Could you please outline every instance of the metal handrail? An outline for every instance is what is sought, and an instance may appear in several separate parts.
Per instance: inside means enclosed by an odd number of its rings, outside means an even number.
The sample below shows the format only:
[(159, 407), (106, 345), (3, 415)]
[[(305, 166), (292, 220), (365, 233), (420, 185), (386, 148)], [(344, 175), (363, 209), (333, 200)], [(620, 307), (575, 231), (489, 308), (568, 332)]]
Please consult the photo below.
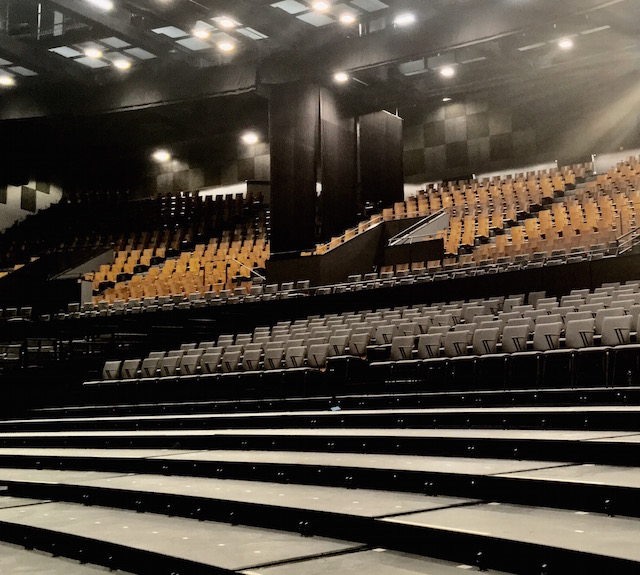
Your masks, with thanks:
[(438, 217), (439, 217), (447, 212), (447, 208), (441, 208), (440, 210), (432, 214), (426, 216), (408, 228), (402, 231), (391, 238), (388, 242), (388, 246), (394, 246), (397, 242), (421, 227), (433, 221)]

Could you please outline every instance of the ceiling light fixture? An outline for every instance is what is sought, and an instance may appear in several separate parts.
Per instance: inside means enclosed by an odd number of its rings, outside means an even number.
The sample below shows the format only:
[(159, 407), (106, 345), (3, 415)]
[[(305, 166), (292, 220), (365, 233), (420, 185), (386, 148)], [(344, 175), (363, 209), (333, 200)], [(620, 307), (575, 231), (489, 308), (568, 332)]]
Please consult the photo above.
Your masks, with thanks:
[(416, 23), (416, 16), (412, 13), (405, 13), (397, 16), (394, 20), (394, 24), (397, 26), (407, 26)]
[(235, 49), (235, 45), (233, 43), (226, 41), (218, 43), (218, 47), (219, 49), (224, 52), (230, 52), (234, 50)]
[(329, 3), (323, 0), (317, 0), (312, 4), (313, 9), (319, 12), (323, 12), (327, 11), (331, 7)]
[(114, 5), (112, 1), (110, 0), (87, 0), (88, 3), (100, 9), (105, 11), (109, 11), (113, 9)]
[(568, 50), (572, 48), (574, 44), (572, 40), (568, 38), (560, 40), (558, 44), (560, 48), (564, 50)]
[(340, 71), (342, 72), (339, 72), (335, 73), (333, 77), (335, 82), (343, 84), (349, 81), (349, 75), (345, 72)]
[(12, 76), (8, 75), (1, 75), (0, 78), (0, 85), (7, 87), (14, 86), (15, 84), (15, 80)]
[(208, 39), (210, 35), (210, 31), (200, 28), (198, 29), (194, 29), (192, 33), (196, 37), (203, 40)]
[(226, 17), (221, 17), (217, 22), (220, 27), (228, 29), (237, 27), (236, 26), (236, 22), (230, 18)]
[(154, 160), (160, 163), (164, 163), (170, 160), (171, 156), (169, 152), (168, 151), (163, 149), (159, 149), (154, 152), (152, 156)]
[(440, 75), (446, 78), (450, 78), (454, 76), (455, 74), (455, 69), (451, 66), (446, 66), (440, 69)]
[(113, 62), (114, 66), (120, 70), (126, 70), (130, 69), (132, 64), (129, 60), (123, 59), (118, 59)]
[(253, 132), (245, 132), (242, 136), (242, 140), (245, 144), (249, 145), (253, 145), (258, 143), (259, 141), (259, 137), (257, 133)]
[(443, 99), (442, 97), (442, 102), (448, 102), (452, 101), (452, 98), (450, 97), (444, 97)]
[(100, 50), (96, 48), (87, 48), (84, 53), (88, 57), (94, 59), (98, 59), (102, 58), (103, 54), (104, 53)]
[(346, 12), (347, 13), (343, 13), (340, 17), (340, 22), (347, 25), (353, 24), (356, 22), (356, 18), (354, 14)]

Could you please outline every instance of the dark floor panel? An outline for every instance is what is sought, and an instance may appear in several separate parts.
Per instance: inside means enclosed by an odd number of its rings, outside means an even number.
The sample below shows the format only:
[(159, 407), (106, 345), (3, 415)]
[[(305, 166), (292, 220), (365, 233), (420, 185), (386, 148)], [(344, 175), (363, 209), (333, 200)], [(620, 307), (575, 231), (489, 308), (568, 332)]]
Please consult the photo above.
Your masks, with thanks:
[(484, 505), (438, 510), (427, 513), (420, 513), (381, 520), (394, 523), (490, 537), (530, 544), (552, 547), (584, 553), (591, 553), (633, 561), (640, 561), (640, 520), (571, 511), (490, 503)]
[[(317, 486), (203, 478), (154, 475), (130, 475), (115, 477), (111, 474), (87, 473), (83, 480), (82, 473), (53, 470), (0, 469), (0, 485), (4, 482), (19, 481), (97, 487), (114, 490), (123, 490), (146, 493), (157, 493), (214, 499), (280, 507), (294, 508), (365, 517), (376, 517), (424, 510), (437, 509), (476, 502), (468, 499), (447, 497), (431, 497), (416, 494)], [(0, 507), (3, 500), (0, 496)]]
[[(463, 565), (396, 552), (383, 549), (372, 550), (346, 554), (338, 556), (321, 558), (303, 562), (265, 568), (244, 572), (244, 575), (364, 575), (460, 575), (464, 573), (478, 573), (479, 569), (469, 565)], [(491, 575), (504, 575), (504, 573), (492, 570)]]
[(112, 571), (104, 567), (88, 565), (64, 558), (53, 556), (49, 554), (33, 550), (29, 551), (13, 545), (0, 543), (0, 574), (5, 575), (97, 575), (110, 573), (114, 575), (126, 575), (121, 571)]
[(499, 474), (500, 477), (510, 477), (543, 481), (565, 482), (596, 485), (602, 485), (640, 489), (640, 468), (606, 466), (591, 464), (578, 465), (534, 470), (528, 471)]
[(0, 510), (0, 523), (33, 527), (70, 535), (83, 537), (208, 565), (234, 570), (239, 570), (267, 564), (359, 548), (356, 544), (317, 537), (304, 537), (271, 530), (165, 516), (66, 503), (48, 503), (40, 505)]

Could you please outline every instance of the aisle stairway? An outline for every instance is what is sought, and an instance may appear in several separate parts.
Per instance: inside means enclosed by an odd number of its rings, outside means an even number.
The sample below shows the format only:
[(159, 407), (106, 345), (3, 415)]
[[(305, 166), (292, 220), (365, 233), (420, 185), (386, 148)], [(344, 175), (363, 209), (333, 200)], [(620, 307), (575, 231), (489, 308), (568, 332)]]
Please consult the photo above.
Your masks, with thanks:
[(286, 412), (264, 405), (233, 412), (231, 405), (155, 406), (155, 415), (119, 406), (106, 415), (107, 407), (33, 411), (26, 418), (0, 421), (0, 538), (5, 542), (134, 573), (235, 573), (281, 575), (297, 573), (457, 573), (460, 568), (518, 573), (638, 573), (640, 554), (636, 543), (640, 532), (639, 407), (615, 405), (379, 409), (373, 408), (376, 398), (353, 398), (361, 409), (316, 409), (311, 401), (290, 404)]

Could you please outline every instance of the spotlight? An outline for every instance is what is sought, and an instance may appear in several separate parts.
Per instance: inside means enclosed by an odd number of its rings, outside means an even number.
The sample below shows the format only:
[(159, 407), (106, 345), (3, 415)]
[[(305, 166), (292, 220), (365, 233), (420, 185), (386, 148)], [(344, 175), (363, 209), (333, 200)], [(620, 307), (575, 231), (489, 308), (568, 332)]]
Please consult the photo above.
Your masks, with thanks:
[(349, 75), (345, 72), (336, 72), (333, 77), (335, 82), (343, 84), (349, 81)]
[(410, 25), (416, 23), (416, 16), (412, 13), (405, 13), (397, 16), (394, 20), (394, 24), (401, 27)]
[(114, 66), (120, 70), (127, 70), (131, 68), (131, 63), (129, 60), (123, 59), (118, 59), (113, 62)]
[(235, 49), (235, 45), (233, 43), (226, 41), (218, 43), (218, 48), (223, 52), (230, 52), (234, 50)]
[(85, 51), (85, 55), (90, 58), (94, 59), (98, 59), (102, 58), (103, 54), (101, 50), (94, 48), (90, 48), (86, 50)]
[(195, 29), (193, 32), (193, 36), (203, 40), (206, 40), (210, 35), (209, 31), (204, 29)]
[(564, 50), (568, 50), (572, 48), (574, 44), (572, 40), (568, 38), (566, 39), (562, 39), (558, 44), (560, 48)]
[(170, 160), (172, 158), (171, 157), (170, 153), (166, 150), (161, 149), (155, 151), (152, 156), (154, 160), (160, 163), (164, 163)]
[(356, 18), (354, 14), (350, 13), (346, 12), (348, 13), (343, 13), (340, 17), (340, 22), (346, 25), (350, 25), (355, 23), (356, 22)]
[(328, 11), (330, 7), (329, 3), (323, 0), (317, 0), (312, 4), (313, 9), (319, 12), (323, 12)]
[(228, 29), (235, 28), (236, 26), (236, 22), (230, 18), (226, 17), (221, 17), (217, 22), (220, 27)]
[(448, 102), (452, 101), (452, 98), (450, 97), (444, 97), (443, 99), (442, 97), (442, 102)]
[(257, 133), (253, 132), (247, 132), (242, 135), (242, 140), (245, 144), (249, 145), (253, 145), (258, 143), (259, 141), (259, 137)]
[(0, 84), (1, 86), (10, 87), (15, 85), (15, 80), (12, 76), (8, 75), (1, 75), (0, 78)]
[(111, 11), (114, 7), (114, 3), (110, 0), (87, 0), (88, 3), (102, 10), (107, 11)]
[(453, 67), (451, 66), (446, 66), (440, 69), (440, 73), (443, 77), (447, 78), (451, 78), (455, 75), (455, 71)]

